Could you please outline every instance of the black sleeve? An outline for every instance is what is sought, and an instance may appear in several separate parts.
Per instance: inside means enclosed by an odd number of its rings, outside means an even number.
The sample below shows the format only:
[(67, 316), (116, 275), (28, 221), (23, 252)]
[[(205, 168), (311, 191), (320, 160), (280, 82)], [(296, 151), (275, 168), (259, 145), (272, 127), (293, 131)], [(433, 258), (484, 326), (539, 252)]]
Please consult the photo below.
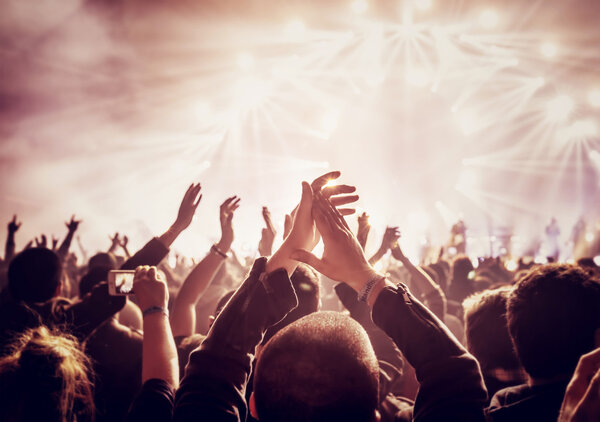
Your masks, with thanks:
[(146, 265), (155, 266), (159, 264), (169, 252), (169, 248), (163, 245), (158, 238), (153, 238), (148, 243), (125, 262), (124, 262), (120, 268), (122, 270), (132, 270), (142, 265)]
[(169, 422), (172, 420), (172, 416), (174, 401), (174, 392), (170, 385), (161, 379), (150, 379), (144, 383), (140, 392), (132, 404), (127, 419), (128, 422), (141, 421), (160, 421)]
[(435, 315), (413, 297), (405, 286), (401, 284), (396, 288), (387, 287), (379, 294), (372, 313), (374, 322), (378, 325), (393, 339), (408, 361), (415, 369), (420, 386), (415, 403), (414, 414), (414, 421), (484, 421), (484, 408), (488, 397), (477, 361), (462, 346)]
[(186, 371), (176, 395), (174, 421), (245, 421), (247, 412), (245, 397), (245, 390), (250, 374), (252, 361), (256, 346), (262, 341), (265, 331), (271, 326), (278, 322), (297, 306), (297, 297), (285, 270), (281, 269), (267, 275), (264, 271), (266, 259), (261, 257), (255, 263), (249, 276), (232, 297), (215, 321), (202, 345), (192, 353)]

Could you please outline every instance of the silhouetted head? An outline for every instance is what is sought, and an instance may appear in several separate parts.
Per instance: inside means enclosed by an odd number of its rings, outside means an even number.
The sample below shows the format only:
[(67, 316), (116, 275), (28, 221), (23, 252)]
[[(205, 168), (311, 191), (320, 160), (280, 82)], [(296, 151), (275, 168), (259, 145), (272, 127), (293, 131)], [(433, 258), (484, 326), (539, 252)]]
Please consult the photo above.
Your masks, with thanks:
[(98, 253), (90, 258), (88, 262), (88, 271), (90, 271), (94, 268), (99, 267), (104, 268), (108, 268), (109, 270), (113, 270), (117, 268), (117, 260), (113, 254), (109, 253), (101, 252), (103, 253)]
[(260, 356), (254, 376), (253, 406), (260, 421), (376, 421), (378, 398), (378, 363), (366, 332), (361, 325), (348, 316), (335, 312), (316, 312), (304, 317), (284, 328), (267, 343)]
[(519, 358), (526, 372), (534, 379), (542, 379), (560, 376), (571, 376), (581, 355), (595, 349), (597, 331), (600, 327), (600, 283), (583, 270), (574, 265), (552, 264), (534, 268), (518, 281), (510, 295), (507, 306), (507, 315), (509, 331)]
[(91, 291), (96, 285), (102, 282), (107, 280), (108, 273), (111, 269), (107, 267), (102, 267), (98, 266), (91, 269), (82, 277), (79, 283), (79, 296), (82, 297)]
[(276, 324), (269, 328), (265, 334), (262, 344), (266, 344), (278, 331), (301, 318), (319, 310), (320, 304), (320, 285), (318, 275), (313, 268), (304, 264), (299, 264), (296, 269), (292, 274), (290, 278), (298, 300), (298, 306), (288, 313), (285, 318)]
[(52, 331), (43, 326), (26, 331), (16, 338), (10, 354), (0, 359), (0, 420), (6, 421), (21, 420), (68, 421), (93, 421), (94, 410), (91, 375), (88, 371), (91, 366), (91, 362), (73, 337)]
[(56, 254), (49, 249), (43, 248), (30, 248), (18, 254), (10, 263), (8, 275), (10, 292), (14, 299), (23, 301), (27, 303), (45, 302), (59, 293), (62, 268), (60, 260)]
[(459, 282), (467, 281), (470, 272), (474, 270), (473, 264), (468, 256), (462, 255), (453, 259), (452, 266), (452, 283)]
[(488, 290), (474, 294), (463, 301), (465, 332), (468, 350), (476, 357), (484, 371), (499, 369), (512, 371), (520, 369), (520, 364), (516, 355), (508, 330), (506, 314), (506, 305), (512, 288), (507, 286), (492, 290)]

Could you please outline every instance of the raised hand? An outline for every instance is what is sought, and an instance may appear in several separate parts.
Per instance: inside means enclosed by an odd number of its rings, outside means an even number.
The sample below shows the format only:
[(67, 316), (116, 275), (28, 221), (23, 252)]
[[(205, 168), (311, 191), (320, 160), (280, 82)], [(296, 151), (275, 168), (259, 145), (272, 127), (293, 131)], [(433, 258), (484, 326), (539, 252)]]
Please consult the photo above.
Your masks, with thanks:
[(108, 252), (114, 252), (116, 248), (119, 244), (119, 233), (117, 232), (115, 232), (114, 236), (111, 237), (110, 235), (108, 236), (111, 241), (111, 245)]
[(285, 240), (289, 234), (292, 228), (293, 224), (293, 218), (291, 214), (287, 214), (285, 215), (284, 224), (284, 230), (283, 237)]
[(234, 234), (232, 222), (235, 210), (239, 208), (241, 197), (233, 196), (226, 199), (220, 206), (220, 214), (221, 238), (218, 245), (219, 250), (225, 253), (228, 252), (234, 239)]
[(67, 227), (68, 231), (73, 233), (74, 232), (78, 229), (78, 227), (82, 220), (75, 220), (75, 215), (72, 215), (71, 220), (67, 222), (65, 222), (65, 226)]
[(276, 235), (276, 231), (272, 222), (270, 212), (267, 207), (262, 207), (262, 215), (265, 222), (266, 227), (262, 229), (261, 234), (261, 238), (259, 242), (258, 248), (260, 256), (270, 256), (272, 252), (273, 243)]
[(361, 290), (364, 284), (377, 274), (368, 262), (358, 241), (349, 228), (342, 215), (324, 195), (318, 193), (313, 198), (312, 211), (317, 227), (322, 236), (324, 244), (324, 251), (321, 260), (306, 250), (299, 249), (292, 254), (292, 258), (305, 263), (311, 266), (324, 275), (334, 280), (345, 282), (357, 291)]
[(358, 227), (356, 237), (364, 251), (367, 241), (369, 232), (371, 227), (369, 221), (369, 215), (364, 212), (358, 216), (357, 221), (358, 219)]
[(13, 214), (13, 218), (8, 224), (8, 231), (10, 234), (14, 234), (20, 228), (22, 224), (21, 222), (17, 222), (17, 218), (16, 213), (14, 216)]
[(46, 235), (42, 234), (40, 234), (42, 235), (38, 238), (33, 239), (35, 240), (36, 247), (47, 248), (47, 239)]
[(560, 422), (584, 422), (594, 420), (599, 420), (600, 414), (600, 347), (590, 353), (583, 355), (580, 359), (573, 376), (566, 390), (560, 413), (558, 420)]
[(382, 240), (381, 249), (389, 250), (393, 249), (401, 235), (398, 227), (391, 227), (387, 226)]
[(199, 184), (191, 184), (185, 194), (180, 205), (177, 218), (173, 226), (177, 230), (181, 232), (187, 228), (191, 224), (193, 217), (202, 197), (200, 193), (201, 189), (201, 185)]
[(58, 246), (59, 238), (58, 238), (53, 235), (51, 237), (52, 246), (52, 250), (55, 251), (57, 250)]
[(117, 240), (118, 244), (121, 248), (126, 249), (128, 245), (128, 237), (125, 235), (123, 235), (120, 240), (118, 238)]
[(162, 277), (155, 267), (145, 266), (141, 266), (136, 268), (134, 277), (133, 290), (139, 305), (143, 311), (152, 307), (160, 307), (166, 310), (168, 305), (168, 290), (166, 282)]

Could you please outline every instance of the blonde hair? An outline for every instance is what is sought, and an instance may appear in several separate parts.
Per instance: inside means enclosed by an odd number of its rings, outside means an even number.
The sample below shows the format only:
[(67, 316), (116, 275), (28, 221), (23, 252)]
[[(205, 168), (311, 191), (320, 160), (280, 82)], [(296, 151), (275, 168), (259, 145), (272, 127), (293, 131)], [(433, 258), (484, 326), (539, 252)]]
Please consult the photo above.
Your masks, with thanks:
[(9, 354), (0, 359), (0, 393), (3, 398), (0, 408), (0, 419), (4, 420), (39, 419), (65, 422), (76, 421), (94, 421), (94, 409), (92, 389), (93, 379), (91, 360), (86, 356), (76, 338), (56, 330), (51, 330), (43, 325), (26, 331), (18, 335), (9, 349)]

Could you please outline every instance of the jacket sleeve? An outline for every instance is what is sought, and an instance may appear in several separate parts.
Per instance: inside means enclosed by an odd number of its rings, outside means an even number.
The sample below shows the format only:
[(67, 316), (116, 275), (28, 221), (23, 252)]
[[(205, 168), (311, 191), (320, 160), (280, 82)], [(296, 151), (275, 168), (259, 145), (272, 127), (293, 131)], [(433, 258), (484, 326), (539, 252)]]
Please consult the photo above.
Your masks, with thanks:
[(170, 385), (163, 380), (159, 379), (150, 379), (144, 383), (140, 392), (132, 404), (127, 417), (127, 422), (146, 421), (152, 421), (169, 422), (172, 420), (172, 416), (174, 397), (174, 392)]
[(176, 395), (174, 421), (196, 421), (200, 420), (221, 421), (246, 421), (247, 408), (244, 396), (255, 348), (261, 341), (266, 330), (272, 325), (278, 322), (297, 306), (297, 300), (294, 290), (285, 270), (279, 269), (268, 275), (264, 272), (266, 258), (259, 258), (254, 264), (249, 276), (232, 297), (215, 321), (202, 345), (191, 354), (186, 371)]
[(379, 295), (373, 307), (372, 315), (375, 323), (379, 326), (393, 339), (408, 361), (415, 369), (420, 386), (415, 402), (414, 413), (414, 421), (484, 421), (484, 411), (487, 395), (478, 363), (460, 344), (437, 317), (423, 305), (415, 299), (404, 285), (400, 284), (397, 288), (386, 287)]
[(161, 241), (157, 238), (153, 238), (143, 247), (125, 262), (124, 262), (120, 268), (122, 270), (132, 270), (141, 265), (147, 265), (154, 266), (159, 264), (169, 252), (169, 248), (163, 245)]

